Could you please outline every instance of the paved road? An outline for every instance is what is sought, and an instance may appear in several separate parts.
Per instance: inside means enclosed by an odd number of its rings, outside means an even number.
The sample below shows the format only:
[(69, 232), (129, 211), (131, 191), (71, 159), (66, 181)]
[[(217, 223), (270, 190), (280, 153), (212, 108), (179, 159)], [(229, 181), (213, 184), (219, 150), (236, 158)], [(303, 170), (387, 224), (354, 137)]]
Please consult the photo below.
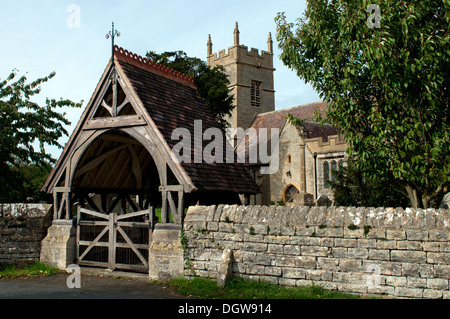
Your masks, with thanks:
[(71, 274), (61, 274), (50, 276), (35, 278), (25, 278), (10, 280), (0, 280), (0, 299), (179, 299), (183, 297), (176, 294), (170, 288), (159, 285), (150, 284), (148, 281), (141, 278), (127, 279), (116, 279), (110, 276), (96, 275), (83, 275), (82, 271), (81, 280), (81, 288), (68, 289), (67, 280)]

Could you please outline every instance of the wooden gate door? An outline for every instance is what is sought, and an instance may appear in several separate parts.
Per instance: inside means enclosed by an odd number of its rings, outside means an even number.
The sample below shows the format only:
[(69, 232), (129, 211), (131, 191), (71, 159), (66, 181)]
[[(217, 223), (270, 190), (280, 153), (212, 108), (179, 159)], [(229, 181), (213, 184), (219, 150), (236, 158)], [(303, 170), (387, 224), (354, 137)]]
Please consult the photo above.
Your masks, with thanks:
[(118, 269), (122, 269), (146, 272), (148, 271), (148, 252), (151, 240), (153, 225), (153, 208), (146, 210), (121, 215), (114, 213), (107, 214), (96, 212), (79, 207), (78, 209), (77, 228), (77, 263), (81, 265), (107, 268), (111, 270)]

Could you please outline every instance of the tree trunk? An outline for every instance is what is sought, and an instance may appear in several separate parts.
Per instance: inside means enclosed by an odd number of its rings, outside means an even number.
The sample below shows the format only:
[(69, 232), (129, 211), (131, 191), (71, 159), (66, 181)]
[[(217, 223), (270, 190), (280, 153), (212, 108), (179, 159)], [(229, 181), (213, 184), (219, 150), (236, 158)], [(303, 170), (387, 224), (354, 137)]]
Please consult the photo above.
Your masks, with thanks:
[(426, 208), (430, 208), (430, 206), (433, 200), (435, 200), (434, 207), (435, 208), (439, 208), (439, 204), (441, 204), (435, 199), (438, 199), (441, 194), (442, 196), (445, 191), (446, 187), (445, 185), (447, 185), (444, 182), (440, 184), (432, 194), (423, 194), (422, 197), (423, 208), (428, 209)]
[(427, 199), (429, 197), (422, 196), (422, 200), (423, 208), (426, 209), (430, 208), (430, 203), (431, 201)]
[(409, 185), (406, 185), (405, 188), (407, 192), (413, 209), (417, 209), (420, 208), (419, 200), (417, 192), (418, 191)]

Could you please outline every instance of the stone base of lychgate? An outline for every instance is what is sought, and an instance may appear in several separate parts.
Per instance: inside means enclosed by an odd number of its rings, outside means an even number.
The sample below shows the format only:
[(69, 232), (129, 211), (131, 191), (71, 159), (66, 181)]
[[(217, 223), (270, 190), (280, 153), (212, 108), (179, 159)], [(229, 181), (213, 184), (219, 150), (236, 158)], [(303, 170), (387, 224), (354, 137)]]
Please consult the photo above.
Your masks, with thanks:
[(182, 226), (179, 224), (156, 224), (152, 237), (152, 242), (149, 251), (149, 279), (159, 281), (168, 281), (174, 278), (184, 277), (184, 261), (183, 248), (181, 242), (181, 234)]
[(73, 220), (54, 220), (51, 227), (48, 229), (47, 236), (41, 241), (41, 250), (40, 261), (48, 265), (64, 270), (70, 265), (74, 263), (76, 258), (76, 227), (73, 222)]

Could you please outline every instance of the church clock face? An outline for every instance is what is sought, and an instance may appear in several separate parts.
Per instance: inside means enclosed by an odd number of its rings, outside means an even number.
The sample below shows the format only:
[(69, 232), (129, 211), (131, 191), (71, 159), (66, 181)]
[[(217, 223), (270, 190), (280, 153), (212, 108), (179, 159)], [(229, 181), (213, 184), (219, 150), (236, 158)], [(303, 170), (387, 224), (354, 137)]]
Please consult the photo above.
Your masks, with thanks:
[(288, 203), (293, 203), (294, 200), (294, 196), (299, 193), (299, 191), (295, 186), (292, 185), (286, 190), (285, 195), (285, 202)]

